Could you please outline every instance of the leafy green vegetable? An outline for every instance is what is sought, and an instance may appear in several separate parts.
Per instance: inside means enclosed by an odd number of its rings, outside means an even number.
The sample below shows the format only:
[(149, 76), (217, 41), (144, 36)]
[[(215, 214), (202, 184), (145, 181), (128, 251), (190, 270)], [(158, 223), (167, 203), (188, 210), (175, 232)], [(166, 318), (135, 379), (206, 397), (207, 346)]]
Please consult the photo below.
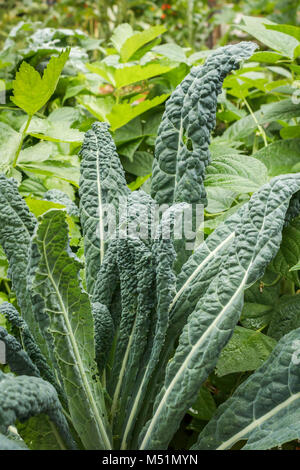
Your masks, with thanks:
[(259, 332), (237, 326), (234, 331), (232, 338), (221, 353), (216, 368), (217, 375), (221, 376), (232, 373), (248, 371), (257, 369), (266, 360), (276, 344), (276, 342), (267, 336)]
[(238, 45), (221, 48), (209, 56), (204, 66), (195, 67), (174, 92), (168, 103), (160, 125), (156, 142), (156, 151), (153, 169), (152, 190), (152, 195), (159, 204), (177, 202), (206, 203), (206, 196), (203, 184), (205, 169), (209, 162), (210, 158), (208, 146), (210, 133), (214, 126), (217, 101), (217, 95), (220, 94), (223, 80), (230, 71), (238, 68), (241, 61), (251, 56), (255, 48), (254, 43), (242, 43)]
[[(222, 138), (215, 138), (211, 146), (212, 162), (209, 153), (210, 132), (214, 129), (218, 95), (225, 77), (253, 53), (255, 44), (241, 43), (219, 49), (210, 54), (205, 64), (194, 68), (173, 93), (167, 104), (160, 126), (161, 111), (153, 110), (138, 116), (167, 97), (170, 91), (135, 104), (136, 94), (119, 102), (120, 96), (99, 97), (89, 88), (88, 103), (93, 113), (113, 124), (115, 143), (106, 122), (97, 122), (65, 107), (30, 122), (34, 108), (28, 108), (29, 120), (15, 131), (20, 139), (12, 167), (25, 172), (29, 177), (20, 186), (25, 202), (14, 180), (0, 174), (0, 242), (8, 261), (11, 285), (3, 278), (7, 294), (0, 308), (1, 319), (0, 338), (6, 345), (8, 364), (16, 376), (0, 372), (0, 448), (58, 449), (75, 447), (98, 450), (124, 449), (165, 449), (179, 440), (185, 414), (190, 414), (190, 430), (203, 428), (205, 421), (210, 421), (193, 448), (230, 448), (241, 440), (249, 439), (245, 448), (268, 448), (299, 437), (299, 329), (296, 290), (299, 286), (298, 272), (290, 270), (299, 260), (296, 232), (300, 209), (300, 174), (287, 163), (285, 175), (280, 175), (279, 145), (272, 163), (268, 147), (251, 155), (244, 155), (239, 137), (246, 139), (254, 129), (267, 140), (284, 125), (274, 121), (297, 117), (297, 104), (293, 110), (289, 99), (273, 103), (247, 116), (235, 104), (229, 111), (239, 119)], [(113, 49), (100, 67), (109, 79), (117, 77), (123, 89), (129, 78), (120, 71), (135, 66), (137, 72), (154, 70), (147, 62), (119, 68), (120, 59), (137, 61), (162, 31), (158, 26), (136, 34), (129, 25), (121, 25), (112, 37)], [(186, 248), (186, 236), (178, 237), (177, 224), (189, 204), (206, 204), (205, 171), (208, 202), (203, 230), (210, 234), (192, 250)], [(255, 64), (226, 81), (233, 94), (243, 101), (252, 85), (262, 92), (265, 82)], [(75, 155), (81, 132), (91, 126), (85, 135), (80, 155), (79, 214), (76, 203), (76, 194), (68, 182), (78, 185), (78, 160)], [(52, 62), (41, 79), (42, 87), (52, 69), (57, 84), (59, 66)], [(168, 203), (168, 208), (153, 221), (155, 202)], [(239, 78), (245, 84), (239, 96), (235, 91)], [(271, 122), (273, 126), (266, 136), (261, 124)], [(65, 97), (66, 88), (62, 80), (58, 99)], [(217, 383), (226, 383), (226, 391), (218, 394)], [(30, 146), (30, 138), (50, 139)], [(9, 427), (17, 425), (19, 436), (13, 437)], [(150, 151), (158, 131), (154, 160)], [(73, 177), (67, 170), (67, 160), (74, 169)], [(154, 79), (153, 84), (164, 87), (166, 82)], [(233, 412), (243, 408), (242, 414), (232, 419)], [(269, 71), (287, 75), (280, 67)], [(48, 190), (48, 177), (56, 189)], [(222, 94), (220, 105), (228, 106)], [(76, 87), (82, 77), (73, 78)], [(78, 214), (83, 234), (80, 238)], [(75, 229), (78, 240), (72, 244)], [(57, 125), (65, 120), (64, 130)], [(35, 175), (48, 174), (44, 180)], [(128, 172), (125, 176), (121, 160)]]
[[(247, 443), (242, 449), (249, 450), (259, 450), (268, 449), (299, 437), (299, 403), (300, 395), (299, 372), (299, 329), (296, 329), (280, 340), (266, 363), (261, 367), (241, 385), (227, 402), (220, 406), (216, 414), (201, 434), (197, 443), (191, 449), (230, 449), (236, 442), (247, 439)], [(235, 419), (231, 419), (234, 414)]]

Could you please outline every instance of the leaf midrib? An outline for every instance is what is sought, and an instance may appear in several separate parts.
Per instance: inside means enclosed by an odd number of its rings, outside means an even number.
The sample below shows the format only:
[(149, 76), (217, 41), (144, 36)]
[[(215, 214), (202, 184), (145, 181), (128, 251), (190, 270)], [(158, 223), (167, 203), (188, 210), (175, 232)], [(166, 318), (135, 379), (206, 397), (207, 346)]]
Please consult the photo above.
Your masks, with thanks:
[(146, 434), (140, 446), (140, 450), (143, 450), (151, 438), (151, 433), (157, 421), (160, 417), (161, 410), (162, 410), (174, 386), (181, 376), (190, 360), (198, 349), (202, 342), (204, 342), (206, 338), (214, 327), (226, 312), (228, 308), (233, 302), (239, 294), (244, 287), (247, 279), (248, 273), (253, 263), (250, 263), (248, 268), (245, 273), (240, 285), (228, 303), (224, 306), (222, 310), (215, 319), (205, 331), (198, 340), (192, 348), (176, 373), (169, 385), (166, 389), (164, 393), (163, 397), (155, 413), (152, 418)]
[(92, 392), (89, 385), (81, 359), (77, 344), (75, 339), (64, 303), (50, 269), (49, 266), (45, 243), (45, 240), (48, 232), (49, 226), (48, 224), (45, 235), (42, 240), (44, 256), (46, 266), (49, 278), (52, 284), (58, 298), (67, 328), (73, 349), (76, 361), (77, 366), (84, 385), (85, 394), (92, 409), (100, 432), (101, 438), (107, 449), (111, 449), (111, 444), (106, 432), (104, 425), (100, 416), (98, 410), (97, 406), (94, 400)]
[(300, 391), (279, 404), (271, 410), (259, 418), (254, 420), (254, 421), (239, 432), (226, 441), (221, 444), (216, 450), (224, 450), (227, 448), (231, 447), (244, 436), (250, 433), (254, 429), (259, 426), (270, 418), (271, 418), (287, 406), (292, 403), (300, 397)]

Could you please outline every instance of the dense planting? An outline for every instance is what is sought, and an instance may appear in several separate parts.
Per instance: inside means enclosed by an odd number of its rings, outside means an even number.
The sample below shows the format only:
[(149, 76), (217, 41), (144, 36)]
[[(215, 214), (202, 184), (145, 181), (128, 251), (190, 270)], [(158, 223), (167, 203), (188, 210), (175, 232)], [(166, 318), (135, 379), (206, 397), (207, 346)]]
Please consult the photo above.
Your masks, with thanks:
[[(10, 371), (0, 376), (1, 399), (0, 416), (1, 448), (100, 449), (165, 449), (170, 445), (186, 414), (196, 406), (203, 414), (209, 403), (207, 384), (216, 367), (235, 372), (234, 363), (224, 360), (226, 349), (245, 334), (263, 335), (252, 330), (251, 317), (244, 308), (254, 300), (247, 297), (273, 263), (275, 272), (282, 245), (282, 236), (297, 224), (299, 213), (300, 173), (281, 174), (267, 181), (212, 231), (204, 241), (186, 249), (185, 241), (175, 238), (176, 214), (182, 213), (187, 204), (191, 205), (193, 222), (195, 203), (208, 204), (203, 181), (211, 176), (209, 144), (211, 132), (215, 124), (217, 101), (225, 77), (253, 54), (256, 47), (254, 43), (243, 42), (215, 50), (203, 66), (195, 66), (170, 97), (159, 127), (155, 147), (150, 195), (142, 190), (132, 191), (128, 188), (116, 146), (106, 123), (96, 121), (86, 133), (80, 153), (79, 212), (84, 248), (70, 244), (69, 231), (74, 229), (78, 209), (66, 195), (58, 191), (46, 193), (45, 202), (55, 204), (36, 218), (20, 194), (16, 180), (0, 175), (0, 242), (9, 263), (9, 274), (17, 302), (0, 304), (0, 312), (7, 320), (7, 330), (0, 326), (0, 338), (5, 344)], [(193, 444), (192, 449), (226, 449), (241, 441), (249, 449), (268, 449), (299, 437), (300, 372), (299, 367), (299, 324), (288, 329), (273, 350), (273, 338), (267, 337), (260, 363), (245, 370), (255, 370), (220, 407)], [(155, 201), (169, 204), (150, 237), (151, 208)], [(15, 92), (14, 102), (26, 111), (30, 119), (37, 112)], [(107, 206), (118, 215), (114, 233), (108, 232)], [(61, 70), (54, 58), (52, 79)], [(200, 391), (203, 405), (195, 405)], [(246, 328), (236, 326), (239, 321), (248, 323)], [(126, 201), (125, 213), (119, 205)], [(45, 71), (43, 81), (51, 75)]]
[(75, 0), (0, 0), (0, 449), (122, 449), (125, 456), (130, 449), (194, 449), (299, 449), (300, 271), (300, 200), (299, 193), (300, 123), (300, 58), (299, 1), (295, 0), (197, 1)]

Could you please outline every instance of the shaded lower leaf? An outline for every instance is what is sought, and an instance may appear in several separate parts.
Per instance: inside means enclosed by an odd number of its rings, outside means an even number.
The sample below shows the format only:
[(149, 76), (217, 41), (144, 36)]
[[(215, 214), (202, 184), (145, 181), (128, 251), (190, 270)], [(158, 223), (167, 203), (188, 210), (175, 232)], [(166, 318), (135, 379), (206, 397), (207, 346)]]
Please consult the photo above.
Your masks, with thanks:
[(216, 374), (219, 376), (223, 376), (231, 373), (251, 371), (257, 369), (269, 356), (276, 344), (275, 340), (267, 336), (262, 333), (237, 326), (232, 337), (221, 353), (216, 368)]
[(300, 437), (300, 370), (299, 366), (300, 342), (300, 330), (299, 328), (281, 339), (270, 356), (267, 362), (246, 380), (223, 405), (219, 407), (217, 413), (200, 435), (197, 443), (193, 446), (192, 450), (216, 449), (221, 450), (230, 449), (235, 443), (247, 439), (247, 443), (244, 447), (245, 450), (261, 450), (271, 448)]

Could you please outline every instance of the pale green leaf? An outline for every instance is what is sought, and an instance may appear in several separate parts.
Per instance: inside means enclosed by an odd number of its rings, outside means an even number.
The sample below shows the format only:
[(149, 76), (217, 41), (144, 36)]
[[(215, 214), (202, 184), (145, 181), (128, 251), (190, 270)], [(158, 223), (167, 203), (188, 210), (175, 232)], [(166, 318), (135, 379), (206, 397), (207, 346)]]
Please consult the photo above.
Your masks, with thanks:
[(169, 94), (163, 94), (152, 99), (148, 99), (136, 105), (125, 103), (117, 104), (113, 106), (109, 114), (106, 115), (106, 119), (111, 125), (112, 131), (113, 131), (121, 127), (127, 123), (131, 120), (148, 110), (162, 103), (168, 98)]
[(162, 34), (166, 31), (165, 27), (161, 25), (157, 26), (153, 26), (141, 32), (138, 32), (131, 36), (126, 39), (123, 43), (121, 47), (120, 52), (121, 58), (123, 62), (127, 62), (132, 56), (135, 52), (145, 44), (151, 41)]
[(111, 448), (110, 439), (105, 416), (105, 409), (103, 391), (96, 377), (93, 319), (88, 295), (83, 290), (80, 284), (78, 273), (80, 266), (79, 261), (72, 255), (68, 246), (68, 229), (65, 219), (65, 213), (60, 210), (52, 209), (39, 218), (40, 223), (33, 239), (33, 253), (31, 271), (32, 284), (31, 288), (35, 293), (35, 303), (49, 317), (49, 329), (53, 337), (55, 352), (63, 380), (73, 424), (81, 439), (87, 449)]
[(216, 372), (218, 376), (223, 376), (232, 373), (251, 371), (260, 367), (269, 356), (276, 344), (276, 341), (260, 332), (236, 326), (232, 337), (220, 354), (216, 367)]
[(70, 50), (65, 50), (57, 57), (52, 57), (49, 62), (44, 72), (43, 77), (30, 65), (26, 62), (22, 62), (13, 84), (13, 91), (14, 95), (11, 99), (16, 105), (24, 110), (27, 114), (31, 116), (33, 115), (46, 104), (54, 92), (56, 88), (60, 75), (69, 56)]
[(299, 45), (299, 41), (293, 37), (278, 31), (272, 31), (265, 26), (272, 25), (277, 25), (271, 22), (267, 18), (243, 16), (244, 25), (239, 24), (239, 28), (246, 32), (251, 36), (253, 36), (267, 46), (283, 55), (293, 59), (294, 53), (295, 48)]

